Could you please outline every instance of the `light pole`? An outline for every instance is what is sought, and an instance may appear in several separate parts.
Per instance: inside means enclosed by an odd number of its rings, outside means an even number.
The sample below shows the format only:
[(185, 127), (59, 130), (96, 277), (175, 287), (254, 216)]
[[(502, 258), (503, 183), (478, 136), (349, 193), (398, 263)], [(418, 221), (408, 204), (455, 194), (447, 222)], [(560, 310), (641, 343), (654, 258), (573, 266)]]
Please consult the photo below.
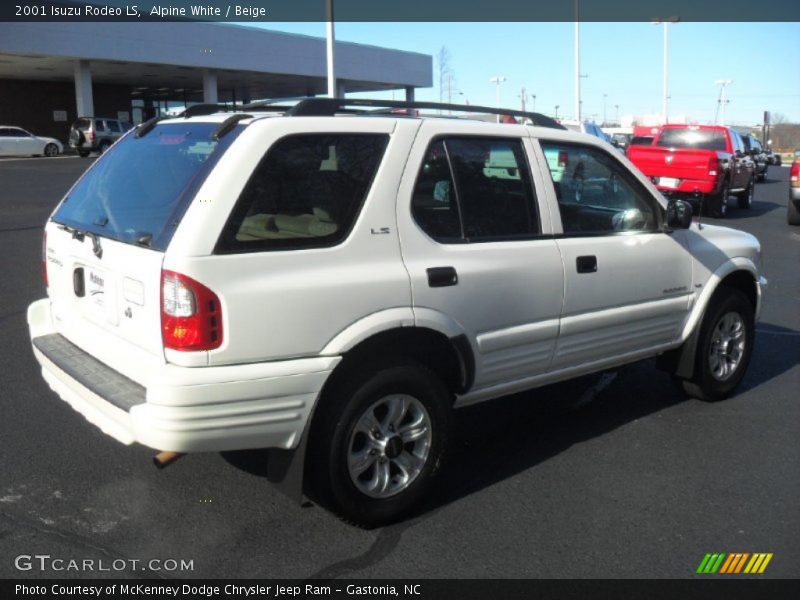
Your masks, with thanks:
[(717, 113), (715, 116), (715, 124), (717, 124), (717, 118), (721, 112), (721, 118), (719, 122), (720, 126), (725, 124), (725, 106), (728, 102), (726, 95), (726, 87), (734, 82), (731, 80), (717, 80), (713, 83), (720, 86), (720, 92), (718, 100)]
[[(500, 105), (500, 85), (506, 81), (506, 77), (497, 75), (489, 79), (490, 83), (496, 83), (496, 107), (499, 111)], [(500, 124), (500, 117), (499, 112), (496, 116), (496, 122)]]
[(558, 110), (560, 106), (561, 105), (555, 105), (555, 119), (559, 118), (558, 117)]
[(615, 103), (616, 119), (615, 119), (617, 127), (621, 126), (620, 120), (619, 117), (619, 105)]
[(664, 124), (668, 124), (668, 104), (669, 94), (668, 87), (669, 81), (668, 77), (669, 53), (669, 23), (679, 23), (680, 18), (676, 16), (671, 17), (655, 18), (652, 22), (654, 25), (663, 24), (663, 88), (662, 111)]
[(577, 121), (581, 123), (581, 114), (580, 63), (580, 35), (579, 12), (579, 0), (575, 0), (575, 13), (574, 36), (574, 109)]
[(536, 95), (534, 94), (532, 94), (532, 112), (535, 112), (536, 108), (535, 105), (536, 99)]
[(606, 105), (608, 94), (604, 93), (603, 96), (603, 126), (606, 126), (607, 122), (607, 118)]
[(327, 39), (326, 43), (327, 55), (327, 90), (329, 98), (335, 98), (337, 94), (336, 86), (335, 67), (335, 37), (333, 0), (326, 0), (327, 4)]

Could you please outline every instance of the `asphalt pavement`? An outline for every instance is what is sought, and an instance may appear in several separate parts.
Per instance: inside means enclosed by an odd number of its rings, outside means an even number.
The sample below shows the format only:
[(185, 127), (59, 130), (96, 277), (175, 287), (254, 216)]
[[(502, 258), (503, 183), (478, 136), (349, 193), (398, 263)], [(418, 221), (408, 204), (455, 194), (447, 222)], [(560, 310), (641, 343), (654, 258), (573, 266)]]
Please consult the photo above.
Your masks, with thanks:
[(769, 552), (775, 554), (763, 577), (800, 577), (800, 276), (800, 228), (787, 226), (788, 168), (771, 167), (766, 183), (758, 184), (753, 209), (738, 211), (733, 200), (724, 224), (751, 232), (762, 241), (765, 275), (769, 280), (751, 366), (737, 395), (719, 404), (685, 399), (650, 360), (616, 372), (520, 394), (458, 411), (456, 449), (436, 494), (416, 517), (395, 525), (368, 531), (345, 524), (318, 507), (296, 505), (266, 481), (261, 452), (189, 455), (164, 471), (154, 469), (149, 448), (122, 446), (96, 429), (48, 390), (30, 350), (25, 319), (26, 305), (45, 294), (41, 278), (41, 228), (49, 212), (91, 159), (69, 158), (0, 161), (0, 571), (0, 577), (93, 576), (92, 572), (16, 569), (16, 556), (45, 554), (55, 558), (103, 561), (166, 559), (192, 561), (192, 570), (142, 570), (141, 564), (96, 576), (431, 578), (690, 578), (708, 552)]

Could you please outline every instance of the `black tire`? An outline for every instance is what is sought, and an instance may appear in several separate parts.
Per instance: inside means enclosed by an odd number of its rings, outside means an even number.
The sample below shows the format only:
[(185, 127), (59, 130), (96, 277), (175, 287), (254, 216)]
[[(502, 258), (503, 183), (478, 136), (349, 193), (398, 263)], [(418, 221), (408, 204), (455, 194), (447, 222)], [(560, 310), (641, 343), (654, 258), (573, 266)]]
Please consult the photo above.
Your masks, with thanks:
[[(702, 323), (697, 343), (695, 370), (692, 379), (680, 381), (684, 391), (688, 396), (707, 401), (718, 401), (730, 396), (745, 375), (753, 351), (754, 335), (754, 308), (747, 296), (738, 289), (724, 286), (716, 292), (708, 307)], [(738, 315), (741, 321), (744, 340), (743, 348), (738, 363), (723, 380), (713, 374), (711, 363), (711, 353), (717, 328), (723, 320), (730, 314)]]
[(744, 191), (737, 195), (737, 204), (739, 209), (750, 209), (754, 198), (755, 182), (756, 178), (754, 174), (750, 180), (747, 187)]
[(99, 144), (97, 151), (98, 151), (98, 155), (101, 155), (105, 153), (111, 145), (111, 143), (107, 141), (104, 141)]
[[(357, 366), (362, 376), (357, 376), (354, 368), (346, 375), (340, 375), (320, 399), (311, 427), (306, 464), (306, 490), (310, 498), (350, 522), (365, 527), (374, 527), (398, 520), (414, 509), (430, 491), (443, 464), (452, 433), (452, 397), (439, 377), (422, 365), (406, 358), (400, 357)], [(359, 488), (348, 466), (348, 459), (357, 445), (359, 436), (367, 437), (356, 429), (363, 416), (369, 414), (381, 421), (379, 410), (384, 399), (399, 394), (416, 399), (425, 409), (431, 434), (426, 457), (419, 471), (403, 489), (387, 497), (372, 497)], [(380, 455), (375, 461), (384, 461), (392, 486), (402, 479), (402, 475), (393, 459), (386, 458), (392, 440), (402, 444), (399, 426), (385, 441), (385, 451), (369, 451)], [(367, 476), (360, 485), (366, 486), (369, 478), (377, 481), (379, 464), (374, 462), (361, 474)], [(405, 454), (409, 445), (401, 445), (399, 452)], [(371, 410), (378, 403), (378, 408)]]
[(47, 157), (53, 157), (58, 156), (59, 153), (57, 144), (52, 143), (48, 143), (44, 148), (43, 154)]
[(765, 167), (764, 171), (759, 174), (757, 178), (758, 182), (764, 182), (766, 179), (767, 174), (768, 170), (768, 167)]
[(800, 211), (796, 202), (790, 197), (788, 201), (787, 214), (787, 224), (795, 226), (800, 225)]
[(721, 191), (717, 194), (711, 197), (709, 209), (710, 216), (714, 218), (724, 218), (727, 213), (727, 204), (730, 193), (730, 180), (726, 179), (723, 184)]
[(78, 150), (78, 154), (81, 158), (85, 158), (89, 156), (90, 152), (89, 150)]

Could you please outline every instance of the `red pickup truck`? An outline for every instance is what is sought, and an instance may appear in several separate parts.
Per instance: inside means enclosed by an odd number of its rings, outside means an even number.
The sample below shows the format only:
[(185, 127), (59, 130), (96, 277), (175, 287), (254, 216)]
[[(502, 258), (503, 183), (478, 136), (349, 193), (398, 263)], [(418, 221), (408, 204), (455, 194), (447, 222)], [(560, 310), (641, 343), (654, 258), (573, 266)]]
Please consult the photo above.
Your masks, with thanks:
[(729, 127), (704, 125), (665, 125), (660, 128), (651, 146), (630, 146), (627, 157), (667, 196), (691, 201), (697, 213), (699, 208), (705, 208), (714, 217), (724, 217), (727, 211), (727, 202), (730, 195), (737, 195), (739, 208), (749, 209), (752, 203), (755, 184), (755, 165), (752, 159), (744, 150), (744, 144), (739, 133)]

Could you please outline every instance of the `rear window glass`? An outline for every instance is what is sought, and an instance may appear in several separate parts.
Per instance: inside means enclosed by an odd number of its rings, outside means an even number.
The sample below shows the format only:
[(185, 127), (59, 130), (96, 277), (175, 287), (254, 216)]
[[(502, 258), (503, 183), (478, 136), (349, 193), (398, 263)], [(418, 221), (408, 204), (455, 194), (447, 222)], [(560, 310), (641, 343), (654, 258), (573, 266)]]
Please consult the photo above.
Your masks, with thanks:
[(652, 145), (654, 137), (644, 136), (633, 136), (630, 141), (630, 145)]
[(388, 136), (368, 134), (305, 134), (286, 137), (274, 143), (260, 162), (244, 189), (217, 245), (217, 253), (228, 253), (331, 246), (343, 240), (351, 228), (368, 192), (388, 142)]
[(86, 130), (90, 128), (90, 121), (87, 119), (79, 119), (74, 123), (73, 127), (77, 129)]
[(664, 147), (685, 148), (692, 148), (719, 151), (726, 151), (726, 141), (724, 131), (720, 130), (678, 129), (664, 129), (661, 134), (656, 145)]
[(127, 243), (141, 243), (160, 250), (165, 249), (186, 206), (181, 200), (187, 190), (201, 183), (210, 167), (210, 158), (214, 156), (214, 163), (223, 149), (217, 149), (218, 144), (228, 145), (240, 130), (236, 129), (217, 142), (209, 138), (219, 124), (210, 123), (161, 124), (139, 139), (132, 134), (117, 142), (90, 169), (68, 194), (53, 216), (56, 222)]

